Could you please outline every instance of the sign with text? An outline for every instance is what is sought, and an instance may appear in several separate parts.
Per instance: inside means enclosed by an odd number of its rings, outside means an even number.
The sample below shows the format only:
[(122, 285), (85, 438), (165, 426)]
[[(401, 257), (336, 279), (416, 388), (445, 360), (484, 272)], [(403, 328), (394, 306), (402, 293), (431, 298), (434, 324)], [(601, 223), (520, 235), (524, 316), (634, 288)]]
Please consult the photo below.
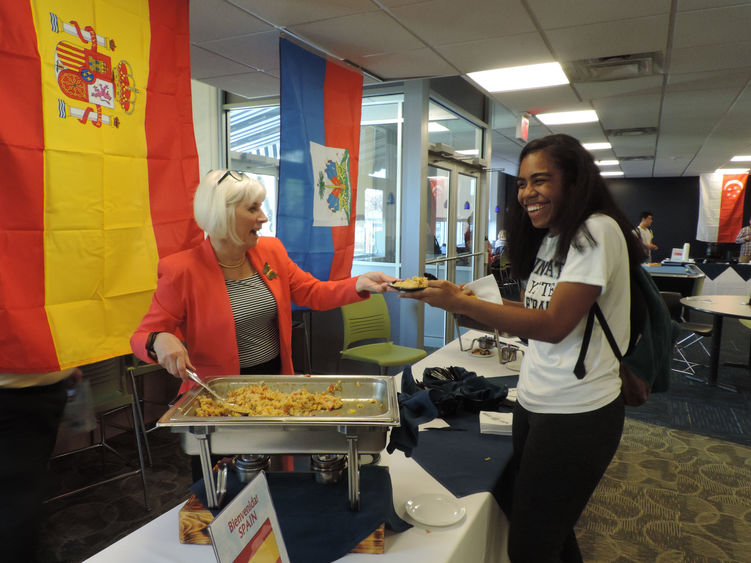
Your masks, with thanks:
[(208, 527), (216, 557), (219, 563), (290, 563), (270, 495), (265, 473), (260, 473), (222, 510)]

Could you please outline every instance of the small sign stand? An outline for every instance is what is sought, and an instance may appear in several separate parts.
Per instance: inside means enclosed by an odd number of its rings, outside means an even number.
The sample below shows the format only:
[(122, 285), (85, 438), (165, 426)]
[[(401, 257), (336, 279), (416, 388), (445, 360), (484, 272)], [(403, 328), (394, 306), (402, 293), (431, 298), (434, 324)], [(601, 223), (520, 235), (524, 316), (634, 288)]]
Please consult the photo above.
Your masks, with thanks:
[(265, 473), (261, 471), (215, 518), (208, 528), (216, 558), (219, 563), (290, 563), (270, 494)]

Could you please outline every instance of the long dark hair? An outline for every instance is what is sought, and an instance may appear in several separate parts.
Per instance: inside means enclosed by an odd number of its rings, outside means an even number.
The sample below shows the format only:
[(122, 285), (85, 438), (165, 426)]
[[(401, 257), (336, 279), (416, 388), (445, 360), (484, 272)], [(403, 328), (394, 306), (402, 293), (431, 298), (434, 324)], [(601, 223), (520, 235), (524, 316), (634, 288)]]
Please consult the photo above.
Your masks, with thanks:
[[(636, 265), (643, 261), (645, 254), (643, 246), (633, 233), (633, 228), (615, 202), (589, 152), (573, 137), (563, 134), (555, 134), (531, 141), (522, 149), (519, 159), (519, 166), (529, 154), (543, 151), (561, 172), (564, 192), (562, 206), (554, 218), (559, 234), (555, 257), (557, 261), (564, 262), (570, 246), (574, 244), (575, 248), (581, 248), (581, 240), (575, 237), (581, 227), (586, 241), (593, 245), (597, 244), (583, 222), (594, 213), (601, 213), (609, 216), (615, 220), (623, 233), (627, 245), (630, 265)], [(513, 276), (519, 279), (529, 278), (540, 245), (548, 230), (534, 227), (522, 205), (511, 205), (509, 216), (510, 228), (508, 234), (509, 257)]]

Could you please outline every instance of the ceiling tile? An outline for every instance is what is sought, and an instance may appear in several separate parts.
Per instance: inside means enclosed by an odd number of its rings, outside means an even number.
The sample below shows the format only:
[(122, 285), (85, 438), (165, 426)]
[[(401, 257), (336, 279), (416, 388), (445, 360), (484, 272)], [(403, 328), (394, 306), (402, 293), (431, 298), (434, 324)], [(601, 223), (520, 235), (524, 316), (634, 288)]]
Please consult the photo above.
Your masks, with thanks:
[(276, 29), (263, 33), (231, 37), (227, 39), (217, 40), (201, 43), (201, 47), (214, 52), (227, 58), (253, 67), (259, 70), (270, 70), (279, 68), (279, 47), (278, 43), (279, 33)]
[(592, 109), (588, 104), (582, 104), (568, 84), (546, 88), (509, 92), (492, 93), (491, 97), (498, 101), (511, 111), (519, 113), (523, 112), (538, 113), (553, 111), (569, 111), (585, 109)]
[(666, 14), (670, 12), (670, 0), (630, 0), (626, 2), (604, 2), (600, 0), (559, 0), (552, 2), (548, 0), (527, 0), (529, 6), (543, 29), (550, 29), (577, 26), (584, 24), (600, 23), (632, 18), (636, 15), (644, 16)]
[(626, 176), (635, 177), (650, 177), (652, 174), (652, 169), (655, 161), (650, 160), (648, 161), (629, 161), (621, 163), (620, 168)]
[(751, 41), (740, 42), (717, 45), (707, 45), (673, 49), (669, 69), (671, 73), (678, 73), (703, 72), (724, 69), (751, 69)]
[(654, 156), (657, 138), (656, 135), (641, 135), (637, 136), (612, 136), (607, 139), (611, 143), (614, 154), (618, 157), (649, 156)]
[(737, 5), (740, 0), (681, 0), (677, 5), (677, 9), (679, 13), (682, 12), (700, 9), (721, 7), (724, 6)]
[(751, 69), (729, 72), (722, 70), (680, 74), (673, 72), (668, 76), (668, 84), (669, 90), (675, 92), (683, 90), (703, 90), (719, 88), (744, 88), (751, 78)]
[[(321, 47), (335, 56), (348, 59), (382, 53), (390, 53), (421, 48), (426, 46), (382, 11), (366, 14), (359, 14), (312, 23), (292, 26), (291, 31), (313, 44)], [(337, 29), (336, 33), (332, 33), (331, 29)]]
[(673, 43), (677, 48), (733, 42), (746, 39), (748, 35), (748, 29), (751, 22), (751, 4), (721, 8), (708, 9), (689, 12), (683, 12), (676, 15), (675, 27)]
[(257, 0), (233, 0), (234, 3), (265, 20), (272, 22), (278, 26), (285, 27), (354, 14), (377, 11), (377, 6), (370, 0), (285, 0), (281, 1)]
[(655, 51), (665, 51), (668, 27), (668, 15), (662, 15), (581, 26), (550, 30), (545, 32), (557, 60), (561, 62)]
[(259, 98), (279, 95), (279, 78), (270, 74), (263, 72), (250, 73), (216, 78), (208, 78), (201, 81), (214, 86), (244, 97), (251, 98)]
[(447, 45), (437, 46), (436, 50), (464, 74), (471, 72), (506, 67), (544, 63), (554, 61), (544, 42), (537, 32), (527, 33)]
[(609, 98), (604, 98), (592, 100), (592, 105), (597, 111), (604, 129), (620, 129), (644, 127), (655, 127), (659, 125), (661, 94), (630, 96), (620, 96)]
[(430, 49), (420, 49), (360, 57), (352, 60), (370, 72), (387, 80), (403, 79), (407, 78), (433, 76), (453, 76), (457, 74), (457, 70), (449, 64), (442, 58)]
[(547, 127), (554, 133), (569, 135), (583, 142), (588, 139), (596, 137), (601, 137), (603, 134), (601, 126), (597, 121), (592, 123), (560, 125), (552, 125)]
[(663, 75), (655, 75), (636, 78), (620, 80), (613, 80), (598, 82), (578, 82), (571, 84), (582, 99), (589, 100), (600, 98), (607, 98), (618, 96), (652, 93), (659, 94), (662, 88), (663, 80)]
[(191, 61), (191, 77), (200, 80), (205, 78), (244, 73), (254, 69), (249, 69), (247, 66), (231, 60), (219, 55), (196, 46), (191, 46), (190, 53)]
[(190, 39), (192, 43), (199, 43), (205, 41), (270, 30), (270, 26), (244, 11), (222, 0), (190, 0)]
[(394, 8), (391, 11), (395, 17), (424, 41), (432, 46), (460, 43), (476, 40), (535, 31), (534, 24), (518, 0), (507, 0), (503, 2), (496, 0), (433, 0)]

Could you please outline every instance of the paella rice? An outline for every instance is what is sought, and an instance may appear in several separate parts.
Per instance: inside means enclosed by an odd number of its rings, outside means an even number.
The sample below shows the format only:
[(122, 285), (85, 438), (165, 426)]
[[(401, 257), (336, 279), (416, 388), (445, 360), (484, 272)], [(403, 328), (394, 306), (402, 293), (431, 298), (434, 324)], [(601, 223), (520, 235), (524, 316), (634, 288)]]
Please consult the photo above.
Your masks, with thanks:
[[(329, 386), (326, 392), (312, 393), (306, 389), (299, 389), (289, 393), (282, 392), (270, 388), (262, 382), (256, 385), (249, 385), (232, 390), (227, 395), (227, 400), (248, 410), (247, 416), (311, 416), (318, 412), (325, 411), (334, 411), (342, 408), (342, 399), (333, 393), (341, 390), (341, 382)], [(245, 416), (245, 414), (229, 409), (220, 402), (202, 395), (197, 398), (198, 404), (195, 411), (197, 416)]]

